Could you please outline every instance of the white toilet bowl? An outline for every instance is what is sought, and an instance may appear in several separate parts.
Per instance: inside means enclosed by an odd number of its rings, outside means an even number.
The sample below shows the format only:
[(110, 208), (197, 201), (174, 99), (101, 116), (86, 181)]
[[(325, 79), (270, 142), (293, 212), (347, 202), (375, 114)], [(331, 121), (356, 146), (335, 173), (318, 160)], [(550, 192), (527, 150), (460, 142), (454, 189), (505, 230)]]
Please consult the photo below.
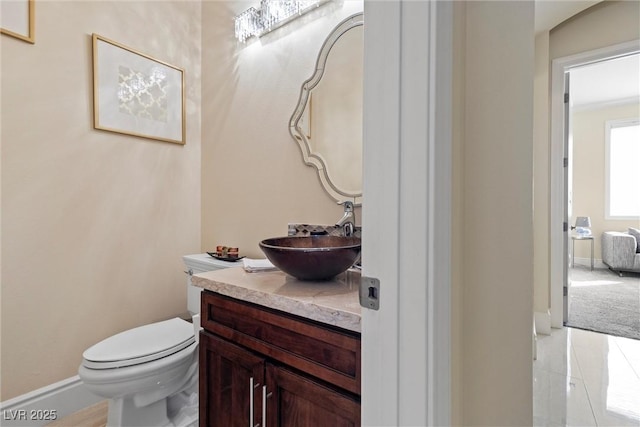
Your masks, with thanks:
[(236, 266), (233, 262), (219, 261), (206, 254), (195, 254), (182, 257), (188, 269), (188, 310), (193, 316), (193, 324), (177, 318), (128, 330), (104, 340), (85, 351), (79, 371), (79, 376), (87, 388), (97, 395), (109, 399), (107, 427), (123, 427), (148, 426), (159, 427), (170, 426), (183, 427), (197, 424), (198, 356), (198, 335), (200, 328), (200, 288), (193, 286), (190, 279), (192, 274)]
[(83, 360), (79, 370), (79, 376), (90, 391), (109, 400), (107, 427), (159, 426), (173, 426), (167, 410), (167, 398), (183, 391), (192, 389), (197, 393), (198, 369), (198, 346), (194, 332), (194, 325), (184, 320), (176, 318), (139, 327), (118, 334), (104, 340), (83, 352)]

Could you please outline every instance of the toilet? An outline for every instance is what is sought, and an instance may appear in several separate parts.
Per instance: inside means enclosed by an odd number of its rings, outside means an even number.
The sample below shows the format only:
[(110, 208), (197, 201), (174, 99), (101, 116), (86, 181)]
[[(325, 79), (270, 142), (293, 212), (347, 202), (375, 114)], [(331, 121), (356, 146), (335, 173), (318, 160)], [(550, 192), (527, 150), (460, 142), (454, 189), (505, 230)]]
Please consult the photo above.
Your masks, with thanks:
[(206, 254), (197, 254), (183, 256), (188, 275), (187, 281), (188, 309), (193, 317), (193, 324), (180, 318), (175, 318), (138, 327), (116, 334), (92, 346), (85, 351), (78, 373), (87, 389), (99, 396), (108, 399), (108, 412), (107, 427), (157, 426), (182, 427), (197, 425), (198, 353), (200, 298), (201, 289), (191, 285), (191, 274), (235, 266), (239, 264), (217, 260)]

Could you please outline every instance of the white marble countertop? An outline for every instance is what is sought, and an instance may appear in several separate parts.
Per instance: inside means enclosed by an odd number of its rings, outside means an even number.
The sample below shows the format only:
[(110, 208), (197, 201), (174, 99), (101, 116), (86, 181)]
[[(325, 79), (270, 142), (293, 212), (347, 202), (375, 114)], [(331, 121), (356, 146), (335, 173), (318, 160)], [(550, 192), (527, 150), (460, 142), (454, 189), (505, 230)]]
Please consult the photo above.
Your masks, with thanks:
[(361, 332), (361, 308), (359, 302), (359, 293), (360, 273), (356, 271), (347, 271), (330, 281), (320, 282), (300, 281), (278, 270), (274, 271), (248, 273), (241, 266), (196, 274), (191, 277), (193, 285), (231, 297), (264, 306), (356, 332)]

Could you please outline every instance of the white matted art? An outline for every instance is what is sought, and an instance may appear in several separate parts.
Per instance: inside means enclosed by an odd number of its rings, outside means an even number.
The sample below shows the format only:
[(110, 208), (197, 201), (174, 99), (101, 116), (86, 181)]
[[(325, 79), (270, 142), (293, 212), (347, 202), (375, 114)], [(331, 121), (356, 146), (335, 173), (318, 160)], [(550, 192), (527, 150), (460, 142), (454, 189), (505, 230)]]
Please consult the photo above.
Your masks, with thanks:
[(94, 119), (94, 128), (114, 132), (174, 143), (185, 144), (184, 70), (158, 60), (96, 34), (93, 34)]
[(11, 36), (30, 43), (35, 43), (35, 0), (0, 0), (0, 33)]

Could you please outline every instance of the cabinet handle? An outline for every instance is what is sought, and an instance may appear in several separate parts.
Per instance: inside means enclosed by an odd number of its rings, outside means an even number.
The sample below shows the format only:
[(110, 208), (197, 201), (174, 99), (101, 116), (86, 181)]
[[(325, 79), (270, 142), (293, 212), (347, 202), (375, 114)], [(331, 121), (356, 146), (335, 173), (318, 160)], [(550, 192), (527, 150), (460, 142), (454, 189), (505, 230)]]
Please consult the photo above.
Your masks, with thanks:
[(267, 425), (267, 399), (271, 397), (273, 393), (271, 392), (267, 393), (267, 386), (265, 385), (263, 386), (262, 401), (262, 427), (266, 427)]
[(250, 406), (249, 423), (249, 427), (254, 427), (254, 378), (250, 376)]
[(262, 427), (266, 427), (267, 425), (266, 410), (267, 412), (267, 386), (265, 385), (263, 386), (262, 395)]
[[(254, 390), (259, 388), (260, 384), (261, 383), (257, 382), (253, 385)], [(260, 427), (260, 423), (257, 423), (253, 426), (256, 427)], [(255, 397), (255, 393), (254, 391), (254, 395)]]

